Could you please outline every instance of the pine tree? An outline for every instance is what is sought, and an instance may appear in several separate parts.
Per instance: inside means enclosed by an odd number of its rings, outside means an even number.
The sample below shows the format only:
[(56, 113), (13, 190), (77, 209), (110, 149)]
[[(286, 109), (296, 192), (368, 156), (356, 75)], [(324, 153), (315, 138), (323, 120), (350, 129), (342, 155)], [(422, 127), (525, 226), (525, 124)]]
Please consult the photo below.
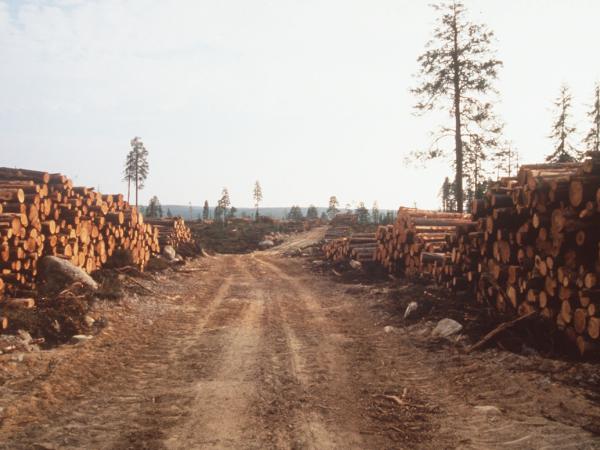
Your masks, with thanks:
[(253, 197), (255, 205), (256, 211), (256, 220), (258, 220), (259, 216), (259, 205), (263, 198), (262, 189), (260, 184), (258, 180), (256, 180), (255, 185), (253, 191)]
[(600, 151), (600, 83), (597, 83), (594, 91), (594, 100), (591, 111), (586, 114), (591, 119), (592, 125), (588, 133), (583, 141), (584, 146), (587, 151), (597, 152)]
[(379, 209), (377, 200), (375, 200), (372, 206), (371, 216), (372, 216), (373, 223), (378, 224), (380, 221), (380, 211)]
[(167, 208), (167, 210), (166, 217), (168, 218), (172, 218), (173, 216), (171, 211), (170, 208)]
[(317, 208), (313, 205), (310, 205), (307, 210), (306, 218), (310, 220), (313, 220), (318, 218), (319, 217)]
[(329, 200), (329, 206), (327, 210), (327, 213), (330, 219), (334, 219), (333, 218), (339, 211), (337, 207), (338, 207), (339, 203), (336, 196), (331, 196)]
[(555, 141), (553, 153), (546, 157), (546, 161), (551, 162), (574, 162), (580, 159), (581, 155), (570, 142), (571, 135), (575, 134), (576, 128), (571, 123), (571, 116), (570, 112), (572, 100), (572, 96), (567, 85), (562, 84), (559, 96), (554, 103), (557, 110), (556, 114), (556, 118), (553, 124), (551, 134), (548, 136)]
[[(496, 59), (491, 46), (493, 34), (486, 26), (469, 21), (466, 16), (466, 7), (457, 0), (432, 6), (440, 15), (433, 33), (433, 39), (428, 42), (426, 51), (418, 59), (422, 84), (411, 91), (421, 99), (415, 107), (418, 111), (425, 112), (436, 108), (448, 111), (455, 121), (451, 127), (442, 127), (439, 134), (433, 142), (436, 147), (447, 137), (454, 135), (454, 151), (453, 162), (455, 171), (457, 209), (462, 212), (464, 203), (463, 183), (465, 164), (465, 153), (469, 151), (477, 151), (476, 141), (495, 141), (500, 131), (492, 110), (493, 104), (485, 96), (494, 91), (492, 83), (497, 77), (497, 70), (503, 63)], [(411, 157), (419, 159), (430, 159), (445, 155), (444, 149), (432, 147), (428, 152), (415, 152)]]
[(494, 169), (496, 173), (496, 178), (499, 178), (503, 176), (511, 177), (512, 175), (517, 173), (518, 167), (518, 153), (509, 142), (505, 142), (495, 153), (493, 157), (494, 165)]
[(220, 211), (223, 216), (223, 223), (226, 224), (227, 212), (230, 205), (231, 204), (229, 195), (228, 190), (225, 186), (222, 191), (221, 197), (219, 200), (218, 205), (220, 209)]
[(150, 200), (148, 206), (145, 210), (145, 216), (149, 218), (162, 218), (163, 214), (162, 211), (162, 207), (159, 200), (157, 196), (153, 196)]
[(320, 216), (320, 220), (324, 222), (327, 222), (328, 220), (328, 216), (326, 212), (324, 211), (323, 211)]
[(360, 224), (364, 224), (368, 223), (370, 218), (369, 215), (369, 210), (365, 207), (364, 202), (359, 202), (359, 203), (355, 211), (356, 216), (357, 214), (358, 221)]
[(304, 218), (302, 211), (300, 207), (296, 205), (295, 205), (291, 207), (290, 212), (289, 212), (287, 217), (289, 220), (298, 221), (302, 221)]
[(202, 220), (207, 221), (209, 218), (210, 213), (208, 201), (206, 200), (205, 200), (203, 208), (202, 216)]
[(131, 145), (132, 149), (128, 158), (131, 165), (131, 178), (135, 187), (135, 201), (136, 209), (138, 206), (138, 192), (144, 188), (144, 184), (149, 172), (148, 157), (148, 152), (143, 143), (139, 137), (136, 137), (131, 140)]
[(440, 196), (442, 200), (442, 210), (446, 212), (451, 212), (456, 211), (456, 201), (454, 191), (454, 183), (450, 182), (447, 176), (444, 181), (440, 190)]

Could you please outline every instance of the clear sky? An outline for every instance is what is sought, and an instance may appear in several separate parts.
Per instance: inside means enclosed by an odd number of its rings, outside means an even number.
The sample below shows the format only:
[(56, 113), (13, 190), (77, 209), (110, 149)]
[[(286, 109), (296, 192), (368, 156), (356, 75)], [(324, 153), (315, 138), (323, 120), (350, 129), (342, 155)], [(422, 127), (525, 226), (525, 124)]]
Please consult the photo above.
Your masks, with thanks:
[[(438, 192), (444, 175), (450, 171), (448, 162), (431, 163), (426, 170), (403, 166), (403, 157), (411, 150), (428, 147), (429, 133), (439, 122), (440, 116), (414, 117), (412, 107), (415, 101), (408, 89), (416, 84), (417, 59), (430, 35), (435, 17), (428, 1), (406, 0), (179, 0), (171, 3), (161, 0), (55, 0), (33, 1), (0, 0), (0, 166), (22, 167), (65, 173), (82, 185), (99, 187), (104, 192), (124, 192), (127, 186), (120, 182), (122, 164), (132, 136), (141, 136), (150, 154), (150, 174), (142, 201), (156, 194), (163, 204), (202, 204), (206, 198), (213, 206), (223, 186), (228, 186), (234, 206), (250, 206), (253, 181), (258, 178), (263, 186), (264, 206), (326, 205), (329, 195), (336, 194), (342, 204), (378, 200), (381, 208), (394, 208), (404, 204), (430, 208), (439, 206)], [(564, 81), (573, 88), (576, 121), (582, 135), (587, 127), (584, 105), (590, 104), (595, 80), (600, 80), (600, 1), (586, 0), (465, 1), (474, 19), (485, 23), (496, 32), (498, 55), (504, 62), (497, 85), (502, 101), (497, 110), (507, 123), (506, 137), (513, 141), (524, 162), (538, 162), (552, 149), (548, 136), (552, 118), (551, 104)]]

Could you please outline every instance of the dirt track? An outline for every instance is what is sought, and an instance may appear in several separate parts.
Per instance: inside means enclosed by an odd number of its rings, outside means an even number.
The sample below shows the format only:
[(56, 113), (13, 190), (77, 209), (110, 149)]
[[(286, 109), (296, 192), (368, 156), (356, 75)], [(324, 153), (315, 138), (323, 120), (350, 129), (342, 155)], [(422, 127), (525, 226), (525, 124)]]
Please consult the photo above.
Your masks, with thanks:
[(215, 448), (600, 448), (598, 437), (582, 428), (600, 417), (599, 407), (580, 390), (556, 382), (533, 367), (523, 369), (522, 357), (494, 351), (468, 357), (446, 348), (430, 349), (426, 341), (402, 329), (384, 333), (387, 302), (346, 292), (348, 288), (311, 273), (299, 259), (284, 258), (273, 253), (200, 259), (185, 268), (189, 271), (166, 277), (152, 287), (164, 294), (159, 298), (130, 299), (110, 309), (110, 326), (89, 343), (28, 355), (24, 362), (2, 368), (2, 448), (83, 448), (87, 449), (164, 448), (182, 449)]

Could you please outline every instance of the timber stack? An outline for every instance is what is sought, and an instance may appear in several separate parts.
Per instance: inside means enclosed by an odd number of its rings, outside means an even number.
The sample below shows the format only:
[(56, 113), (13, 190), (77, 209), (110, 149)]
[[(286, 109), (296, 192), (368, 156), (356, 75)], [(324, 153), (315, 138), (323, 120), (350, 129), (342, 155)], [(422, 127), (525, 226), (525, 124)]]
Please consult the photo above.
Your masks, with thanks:
[(376, 234), (377, 244), (375, 257), (378, 262), (391, 273), (409, 276), (420, 276), (433, 274), (445, 259), (445, 254), (460, 237), (474, 230), (477, 224), (467, 214), (430, 211), (400, 207), (394, 224), (379, 227)]
[(600, 155), (593, 153), (582, 163), (535, 164), (522, 166), (516, 178), (506, 178), (491, 186), (484, 198), (473, 202), (472, 213), (478, 224), (477, 231), (461, 236), (447, 257), (447, 263), (440, 267), (438, 281), (457, 290), (471, 290), (478, 302), (493, 305), (500, 313), (517, 316), (535, 312), (563, 332), (582, 354), (593, 348), (600, 348), (600, 246)]
[(160, 251), (158, 229), (145, 222), (142, 215), (125, 201), (122, 195), (103, 195), (92, 188), (73, 186), (73, 181), (62, 174), (20, 169), (0, 168), (0, 293), (4, 292), (9, 296), (20, 296), (31, 297), (36, 289), (37, 265), (39, 259), (49, 254), (66, 259), (90, 273), (102, 267), (113, 254), (119, 250), (127, 251), (136, 265), (143, 270), (151, 255)]
[(326, 241), (322, 249), (326, 258), (335, 262), (339, 262), (353, 260), (363, 263), (375, 262), (375, 253), (377, 246), (376, 238), (374, 233), (355, 233), (350, 236), (337, 238)]
[(186, 225), (184, 219), (180, 217), (172, 218), (150, 219), (146, 218), (146, 222), (153, 226), (158, 232), (158, 241), (161, 247), (168, 245), (172, 246), (177, 250), (182, 244), (186, 244), (192, 241), (191, 229)]

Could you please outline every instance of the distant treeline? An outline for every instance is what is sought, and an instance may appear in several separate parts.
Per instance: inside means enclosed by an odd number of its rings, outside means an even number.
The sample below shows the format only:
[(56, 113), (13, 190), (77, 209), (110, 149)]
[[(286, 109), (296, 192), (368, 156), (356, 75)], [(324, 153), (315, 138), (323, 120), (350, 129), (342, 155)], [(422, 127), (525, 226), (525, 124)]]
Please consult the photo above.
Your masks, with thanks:
[[(192, 206), (190, 211), (190, 206), (180, 205), (161, 205), (163, 213), (165, 216), (168, 210), (174, 216), (180, 216), (186, 219), (190, 219), (190, 217), (194, 219), (202, 218), (203, 206)], [(260, 215), (270, 217), (277, 219), (283, 219), (287, 217), (292, 207), (260, 207)], [(246, 216), (251, 218), (255, 217), (256, 208), (236, 208), (236, 217), (242, 217)], [(322, 213), (326, 213), (328, 208), (324, 207), (316, 207), (319, 217)], [(384, 215), (389, 212), (395, 214), (395, 211), (389, 210), (381, 210), (381, 214)], [(309, 207), (302, 207), (301, 209), (304, 216), (305, 216)], [(210, 207), (211, 219), (214, 212), (214, 207)]]

